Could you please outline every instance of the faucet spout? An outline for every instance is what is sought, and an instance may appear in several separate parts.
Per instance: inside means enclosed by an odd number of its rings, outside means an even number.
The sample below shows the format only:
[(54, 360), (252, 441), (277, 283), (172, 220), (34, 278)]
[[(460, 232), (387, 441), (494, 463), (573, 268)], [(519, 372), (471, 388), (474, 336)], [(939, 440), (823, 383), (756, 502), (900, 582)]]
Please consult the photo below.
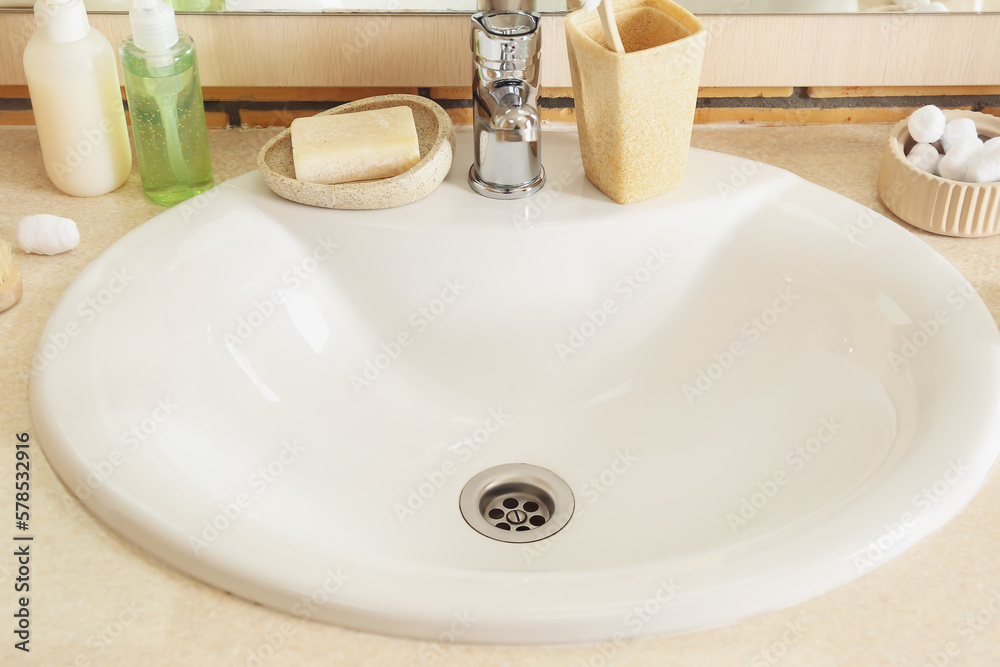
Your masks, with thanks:
[(541, 131), (538, 107), (538, 63), (540, 43), (538, 15), (532, 12), (509, 11), (505, 12), (483, 12), (473, 16), (472, 48), (475, 55), (473, 98), (474, 161), (469, 174), (470, 185), (477, 193), (491, 198), (510, 199), (531, 196), (543, 186), (545, 177), (540, 154)]
[(500, 85), (494, 87), (494, 99), (498, 99), (498, 103), (492, 115), (492, 126), (500, 141), (513, 141), (538, 142), (540, 138), (539, 112), (537, 108), (528, 102), (531, 92), (526, 84), (520, 81), (511, 82), (507, 80)]

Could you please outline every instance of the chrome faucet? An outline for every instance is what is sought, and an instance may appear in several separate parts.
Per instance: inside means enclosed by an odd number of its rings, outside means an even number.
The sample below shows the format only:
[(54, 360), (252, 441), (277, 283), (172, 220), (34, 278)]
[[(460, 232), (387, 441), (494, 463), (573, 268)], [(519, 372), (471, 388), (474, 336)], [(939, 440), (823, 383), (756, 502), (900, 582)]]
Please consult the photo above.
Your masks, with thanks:
[(499, 199), (514, 199), (530, 196), (543, 187), (545, 178), (540, 151), (541, 130), (538, 106), (538, 74), (540, 50), (539, 14), (533, 12), (511, 11), (492, 11), (473, 14), (471, 45), (475, 60), (473, 90), (474, 162), (469, 173), (469, 182), (472, 189), (483, 196)]

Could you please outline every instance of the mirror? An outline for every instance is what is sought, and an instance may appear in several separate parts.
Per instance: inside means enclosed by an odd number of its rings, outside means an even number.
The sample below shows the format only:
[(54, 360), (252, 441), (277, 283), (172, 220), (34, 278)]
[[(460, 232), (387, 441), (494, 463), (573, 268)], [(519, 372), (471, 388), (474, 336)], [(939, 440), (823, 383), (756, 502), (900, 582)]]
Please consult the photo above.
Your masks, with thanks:
[[(456, 0), (171, 0), (177, 12), (216, 12), (289, 13), (390, 12), (443, 13), (454, 12), (469, 13), (490, 7), (506, 8), (509, 4), (522, 4), (524, 0)], [(696, 14), (737, 14), (879, 12), (987, 12), (1000, 11), (1000, 0), (681, 0), (680, 4)], [(84, 0), (89, 12), (126, 12), (131, 5), (131, 0)], [(566, 0), (533, 0), (534, 9), (542, 13), (554, 13), (566, 11)], [(22, 8), (28, 10), (33, 6), (33, 0), (0, 0), (0, 8)]]

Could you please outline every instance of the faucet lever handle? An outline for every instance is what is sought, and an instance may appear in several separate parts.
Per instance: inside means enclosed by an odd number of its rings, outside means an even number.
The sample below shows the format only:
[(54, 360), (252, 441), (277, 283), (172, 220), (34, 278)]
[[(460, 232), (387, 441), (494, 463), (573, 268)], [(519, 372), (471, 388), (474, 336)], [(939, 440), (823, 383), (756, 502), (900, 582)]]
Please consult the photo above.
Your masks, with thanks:
[(494, 69), (501, 69), (495, 65), (502, 63), (525, 63), (525, 66), (517, 69), (526, 69), (529, 62), (537, 60), (540, 50), (539, 16), (536, 12), (503, 11), (477, 13), (472, 18), (471, 47), (478, 63)]

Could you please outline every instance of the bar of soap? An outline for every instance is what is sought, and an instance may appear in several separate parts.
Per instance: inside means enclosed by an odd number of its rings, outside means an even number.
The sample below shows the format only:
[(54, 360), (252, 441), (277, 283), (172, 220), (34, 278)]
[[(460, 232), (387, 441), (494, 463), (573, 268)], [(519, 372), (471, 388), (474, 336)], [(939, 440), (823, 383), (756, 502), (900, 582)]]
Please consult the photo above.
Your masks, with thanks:
[(291, 123), (292, 154), (296, 177), (300, 181), (322, 184), (335, 184), (355, 181), (388, 178), (403, 173), (420, 161), (418, 138), (411, 108), (407, 105), (352, 113), (298, 118)]

